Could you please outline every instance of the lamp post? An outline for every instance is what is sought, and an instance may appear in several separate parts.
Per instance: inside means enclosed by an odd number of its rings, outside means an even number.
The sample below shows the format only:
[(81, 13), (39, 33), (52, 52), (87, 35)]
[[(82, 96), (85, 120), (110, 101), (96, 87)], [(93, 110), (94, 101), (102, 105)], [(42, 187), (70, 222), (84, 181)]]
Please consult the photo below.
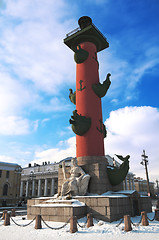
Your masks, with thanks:
[(16, 200), (19, 199), (19, 193), (20, 185), (21, 175), (22, 169), (19, 165), (14, 171), (14, 172), (16, 176), (16, 178), (15, 183), (16, 181), (15, 190), (15, 198)]
[(143, 150), (143, 154), (141, 155), (142, 159), (143, 160), (139, 163), (142, 164), (145, 168), (146, 174), (147, 184), (147, 188), (148, 196), (152, 195), (150, 193), (149, 179), (148, 172), (147, 164), (148, 166), (148, 156), (146, 156), (145, 151), (146, 150)]
[(159, 182), (156, 178), (156, 182), (157, 194), (159, 194), (159, 187), (158, 182)]

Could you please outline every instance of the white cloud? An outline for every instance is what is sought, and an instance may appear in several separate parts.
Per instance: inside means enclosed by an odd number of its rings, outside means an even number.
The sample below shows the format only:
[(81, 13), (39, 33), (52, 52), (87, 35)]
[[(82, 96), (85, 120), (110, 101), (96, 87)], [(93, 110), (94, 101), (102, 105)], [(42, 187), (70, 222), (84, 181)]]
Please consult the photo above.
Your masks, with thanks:
[[(4, 123), (3, 119), (7, 119), (7, 121), (12, 123), (7, 132), (6, 130), (6, 126), (1, 126), (1, 133), (11, 134), (16, 132), (20, 134), (26, 133), (30, 123), (29, 114), (33, 110), (42, 112), (63, 111), (65, 105), (65, 111), (70, 105), (65, 104), (65, 100), (58, 95), (63, 83), (67, 85), (67, 81), (74, 82), (73, 71), (70, 71), (72, 65), (73, 65), (72, 51), (68, 49), (63, 43), (63, 39), (68, 30), (67, 29), (72, 26), (73, 20), (59, 23), (59, 11), (64, 11), (68, 14), (67, 9), (67, 5), (61, 0), (57, 2), (51, 1), (46, 1), (45, 4), (41, 1), (35, 1), (37, 2), (29, 1), (8, 1), (6, 4), (6, 9), (2, 11), (3, 17), (3, 22), (0, 21), (1, 32), (0, 35), (1, 39), (0, 50), (0, 108), (1, 124)], [(20, 126), (15, 123), (20, 121), (20, 119), (24, 121), (24, 129), (18, 129)], [(47, 101), (46, 99), (46, 95), (42, 95), (42, 91), (47, 94)], [(72, 58), (72, 62), (67, 60), (71, 57)], [(10, 128), (16, 126), (16, 130)], [(38, 126), (37, 124), (34, 129), (36, 130)], [(51, 93), (52, 97), (48, 97)], [(28, 121), (28, 127), (26, 126)]]
[(63, 159), (69, 157), (75, 157), (76, 153), (75, 154), (76, 150), (75, 137), (72, 137), (65, 141), (61, 141), (59, 145), (61, 146), (58, 148), (54, 148), (40, 151), (36, 152), (35, 153), (35, 157), (33, 161), (30, 163), (37, 163), (42, 164), (42, 162), (49, 162), (47, 161), (54, 162), (58, 162)]
[[(33, 151), (35, 151), (35, 145), (33, 146), (28, 146), (28, 144), (24, 144), (21, 140), (18, 145), (16, 141), (13, 142), (9, 141), (7, 146), (8, 147), (3, 146), (3, 142), (1, 140), (1, 150), (0, 161), (4, 162), (8, 162), (16, 163), (20, 165), (21, 165), (21, 167), (27, 166), (30, 159), (33, 159)], [(4, 147), (4, 151), (2, 151), (3, 147)]]
[[(13, 71), (19, 78), (28, 80), (34, 83), (36, 88), (43, 91), (56, 94), (59, 90), (62, 83), (68, 81), (72, 82), (74, 79), (73, 71), (69, 70), (74, 68), (72, 54), (74, 53), (63, 44), (63, 39), (68, 31), (72, 30), (71, 26), (74, 21), (59, 22), (59, 13), (65, 11), (65, 15), (63, 17), (68, 14), (67, 9), (67, 5), (62, 1), (45, 1), (45, 5), (43, 1), (29, 1), (8, 1), (6, 11), (2, 12), (6, 18), (6, 22), (5, 29), (2, 25), (1, 42), (2, 47), (1, 52), (1, 59), (11, 65)], [(10, 22), (10, 16), (14, 21)]]
[(41, 122), (42, 126), (45, 126), (45, 123), (51, 120), (48, 118), (44, 118)]
[(159, 113), (158, 109), (152, 107), (148, 107), (144, 106), (145, 107), (126, 107), (122, 109), (119, 109), (110, 113), (110, 117), (105, 122), (108, 132), (107, 137), (105, 140), (105, 150), (106, 154), (112, 155), (117, 154), (125, 155), (130, 154), (131, 157), (130, 162), (131, 170), (139, 176), (145, 177), (145, 171), (142, 165), (140, 165), (141, 159), (141, 155), (144, 148), (149, 157), (149, 169), (150, 179), (155, 180), (159, 175), (155, 169), (159, 169), (159, 162), (158, 158), (159, 154), (158, 142), (159, 136)]
[[(0, 36), (1, 40), (0, 47), (0, 108), (1, 124), (0, 133), (7, 134), (23, 134), (29, 132), (30, 125), (32, 126), (32, 130), (37, 130), (38, 124), (38, 120), (29, 120), (31, 111), (37, 111), (42, 113), (46, 113), (50, 112), (67, 110), (69, 107), (64, 98), (60, 96), (60, 92), (64, 87), (75, 81), (75, 65), (73, 59), (73, 52), (62, 43), (66, 33), (74, 28), (73, 26), (74, 22), (69, 15), (69, 5), (62, 0), (54, 1), (46, 0), (45, 3), (42, 1), (36, 1), (26, 0), (22, 1), (18, 0), (8, 0), (5, 5), (5, 8), (0, 9), (1, 13), (0, 27), (1, 29)], [(7, 123), (11, 122), (11, 125), (6, 132), (5, 118)], [(69, 17), (64, 21), (61, 20), (67, 16)], [(23, 120), (24, 125), (23, 130), (21, 124)], [(16, 126), (16, 129), (10, 128)], [(72, 4), (72, 9), (74, 8)]]
[(55, 18), (59, 18), (59, 11), (61, 10), (63, 14), (67, 15), (65, 14), (68, 13), (63, 10), (66, 9), (67, 11), (67, 4), (62, 0), (57, 1), (53, 0), (47, 0), (44, 2), (40, 0), (35, 0), (33, 1), (29, 0), (25, 1), (17, 0), (8, 0), (7, 3), (7, 8), (5, 11), (5, 13), (11, 15), (11, 16), (26, 19), (31, 19), (29, 18), (38, 19), (44, 18), (43, 19), (51, 17), (52, 17), (53, 14)]
[(30, 132), (31, 128), (31, 122), (27, 119), (25, 119), (20, 117), (14, 116), (7, 116), (5, 117), (0, 117), (0, 134), (5, 135), (21, 135), (28, 134)]
[(30, 120), (25, 117), (24, 116), (25, 111), (24, 109), (30, 105), (32, 105), (35, 107), (33, 103), (37, 101), (37, 96), (33, 94), (32, 89), (26, 88), (25, 85), (16, 79), (12, 77), (6, 72), (4, 70), (0, 72), (0, 87), (1, 85), (0, 92), (0, 134), (7, 135), (21, 135), (29, 133), (31, 129), (36, 129), (32, 126), (35, 125), (34, 121)]
[(22, 108), (22, 107), (30, 102), (30, 97), (31, 95), (27, 88), (23, 85), (15, 79), (14, 78), (9, 76), (9, 74), (3, 71), (3, 73), (1, 70), (0, 75), (0, 115), (2, 116), (14, 114), (18, 112), (21, 112)]
[(0, 155), (0, 162), (14, 163), (17, 163), (17, 159), (15, 159), (15, 158), (3, 155)]

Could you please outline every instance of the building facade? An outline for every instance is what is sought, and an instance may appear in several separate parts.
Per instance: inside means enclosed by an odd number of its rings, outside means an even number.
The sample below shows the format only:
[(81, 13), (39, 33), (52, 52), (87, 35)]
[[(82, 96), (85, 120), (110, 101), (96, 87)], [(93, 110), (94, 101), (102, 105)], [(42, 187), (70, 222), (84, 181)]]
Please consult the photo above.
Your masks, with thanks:
[(21, 201), (26, 201), (27, 199), (35, 197), (52, 196), (57, 193), (58, 185), (58, 173), (59, 163), (50, 163), (45, 162), (41, 165), (35, 163), (32, 167), (30, 163), (27, 168), (23, 168), (21, 176), (20, 196)]
[(0, 206), (11, 206), (16, 204), (19, 200), (19, 194), (21, 178), (21, 167), (17, 164), (8, 163), (4, 162), (0, 162)]
[[(138, 177), (134, 179), (135, 186), (135, 190), (137, 191), (142, 195), (146, 195), (148, 194), (147, 189), (147, 181), (142, 178)], [(150, 192), (151, 196), (154, 196), (155, 192), (154, 186), (154, 182), (149, 182)]]

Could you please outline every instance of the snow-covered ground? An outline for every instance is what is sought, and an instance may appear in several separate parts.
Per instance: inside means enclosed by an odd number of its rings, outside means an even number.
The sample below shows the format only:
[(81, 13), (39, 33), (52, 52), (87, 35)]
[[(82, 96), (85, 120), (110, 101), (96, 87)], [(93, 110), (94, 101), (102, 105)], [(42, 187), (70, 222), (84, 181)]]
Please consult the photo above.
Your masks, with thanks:
[[(138, 227), (132, 226), (133, 230), (129, 232), (124, 232), (123, 227), (124, 229), (124, 223), (123, 223), (117, 227), (119, 221), (108, 223), (94, 219), (94, 226), (87, 229), (86, 227), (82, 228), (78, 226), (78, 232), (72, 234), (69, 232), (70, 224), (59, 230), (53, 230), (49, 228), (42, 222), (42, 229), (37, 230), (34, 228), (35, 224), (35, 221), (28, 226), (24, 227), (17, 226), (11, 219), (11, 226), (3, 226), (3, 220), (0, 220), (0, 240), (46, 240), (58, 239), (63, 240), (71, 239), (96, 240), (98, 239), (103, 240), (148, 240), (152, 239), (159, 240), (159, 221), (149, 221), (149, 226), (142, 226), (141, 223)], [(27, 219), (26, 215), (24, 220), (21, 219), (25, 216), (17, 216), (13, 218), (15, 222), (21, 225), (25, 225), (31, 221)], [(65, 223), (45, 222), (51, 227), (60, 227)], [(133, 223), (138, 223), (142, 217), (135, 217), (131, 219)], [(78, 221), (81, 226), (86, 222), (86, 218), (83, 218)], [(153, 220), (154, 212), (148, 214), (148, 217)]]

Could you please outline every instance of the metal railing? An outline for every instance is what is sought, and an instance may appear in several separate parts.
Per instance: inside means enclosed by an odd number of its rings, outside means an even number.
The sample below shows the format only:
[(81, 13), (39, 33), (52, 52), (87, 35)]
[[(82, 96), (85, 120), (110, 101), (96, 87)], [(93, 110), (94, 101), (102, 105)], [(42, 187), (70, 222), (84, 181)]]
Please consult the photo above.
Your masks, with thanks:
[[(79, 27), (73, 30), (67, 34), (66, 33), (66, 38), (69, 37), (77, 32), (81, 30), (81, 28)], [(106, 37), (102, 34), (98, 28), (92, 23), (93, 24), (89, 24), (92, 25), (94, 27), (97, 32), (99, 32), (100, 36), (101, 34), (103, 38), (107, 41)]]
[(80, 31), (80, 27), (77, 28), (73, 30), (67, 34), (66, 33), (66, 38), (69, 37), (79, 31)]

